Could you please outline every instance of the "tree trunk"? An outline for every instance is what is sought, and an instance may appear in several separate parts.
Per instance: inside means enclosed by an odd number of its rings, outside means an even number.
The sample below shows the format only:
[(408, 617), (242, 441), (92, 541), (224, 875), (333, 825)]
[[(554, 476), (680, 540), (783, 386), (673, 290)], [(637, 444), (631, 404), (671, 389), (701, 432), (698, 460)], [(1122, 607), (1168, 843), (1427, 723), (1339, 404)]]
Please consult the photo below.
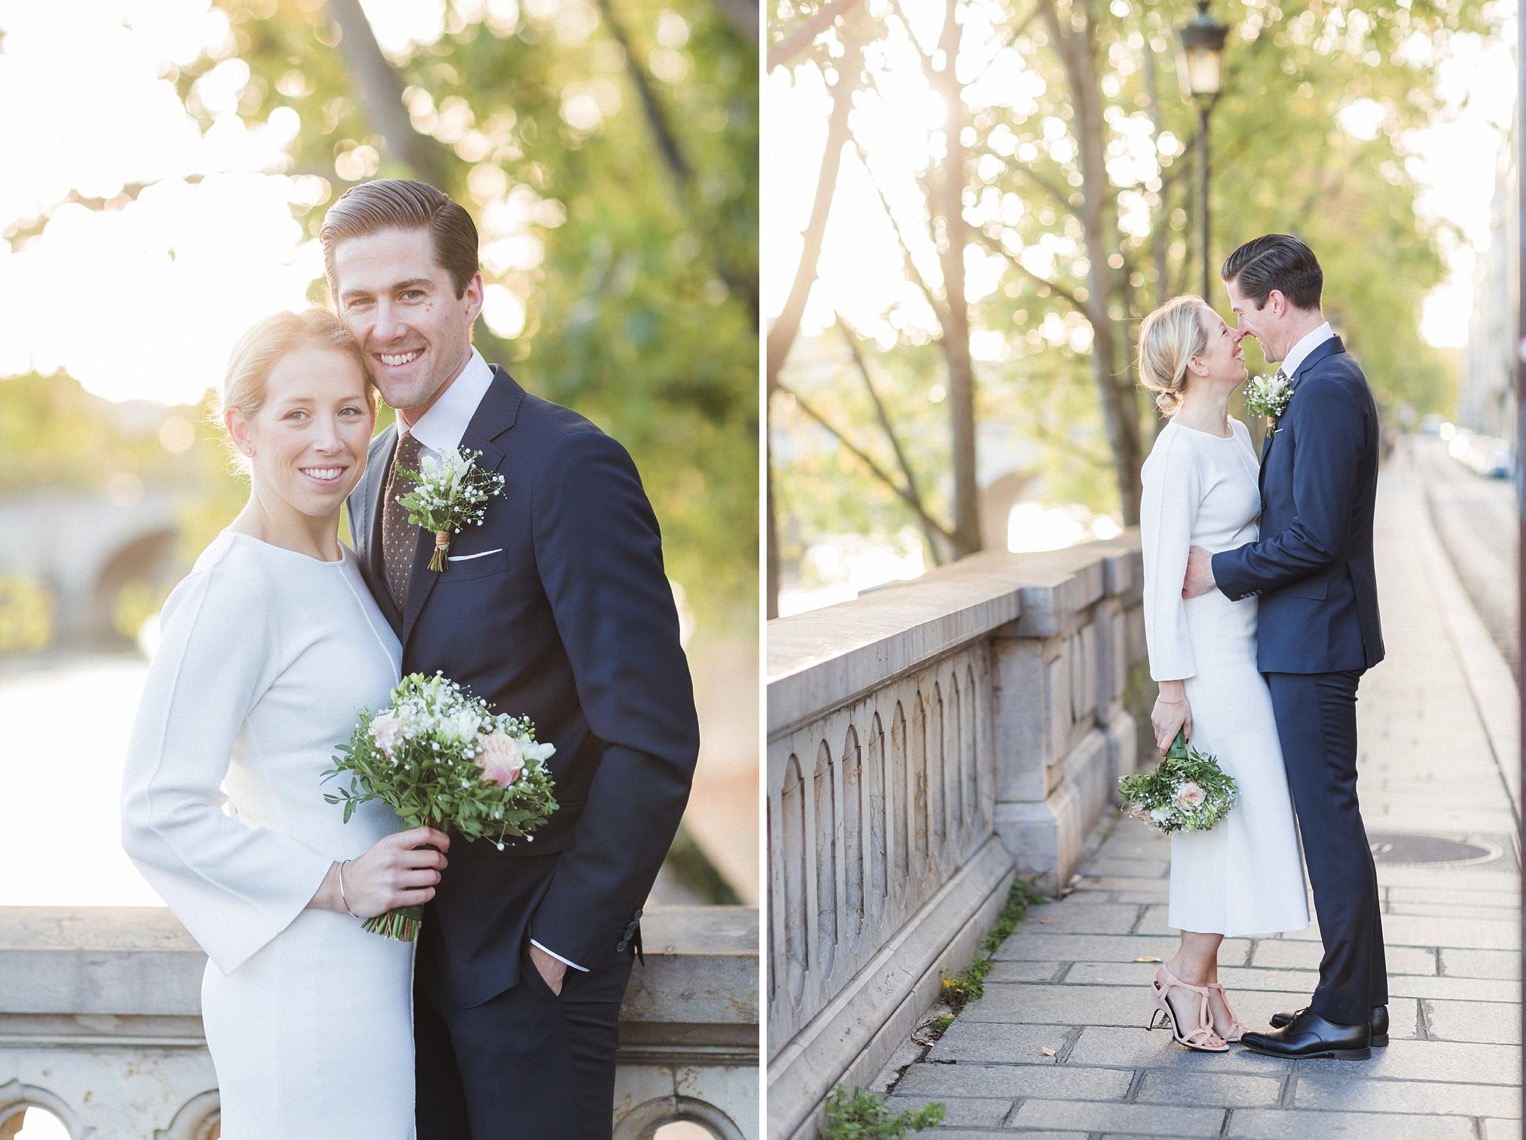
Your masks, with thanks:
[(970, 322), (966, 297), (964, 255), (970, 237), (963, 213), (963, 197), (966, 169), (966, 149), (961, 135), (968, 119), (956, 70), (961, 29), (956, 17), (959, 0), (948, 0), (939, 46), (944, 66), (932, 76), (948, 114), (946, 157), (931, 179), (933, 226), (944, 280), (943, 349), (947, 369), (954, 484), (954, 543), (956, 558), (982, 549), (977, 480), (975, 418), (975, 381), (970, 348)]
[(403, 83), (399, 75), (382, 53), (370, 24), (358, 0), (329, 0), (329, 13), (340, 31), (340, 51), (357, 85), (360, 104), (385, 142), (388, 151), (420, 180), (446, 190), (447, 165), (444, 152), (437, 142), (415, 130), (403, 102)]
[(1126, 360), (1120, 365), (1120, 334), (1110, 312), (1116, 293), (1115, 274), (1107, 259), (1121, 250), (1115, 208), (1105, 166), (1103, 100), (1096, 64), (1094, 0), (1073, 0), (1070, 17), (1062, 21), (1054, 0), (1044, 0), (1044, 19), (1065, 71), (1075, 111), (1075, 132), (1079, 146), (1083, 202), (1080, 209), (1089, 266), (1087, 316), (1093, 330), (1092, 367), (1114, 463), (1124, 525), (1134, 525), (1138, 520), (1142, 455), (1140, 420), (1131, 367)]
[[(803, 236), (801, 255), (785, 305), (770, 328), (765, 343), (765, 408), (770, 412), (780, 372), (796, 338), (817, 269), (831, 205), (841, 167), (843, 149), (849, 138), (848, 116), (851, 109), (851, 95), (858, 82), (862, 43), (845, 21), (841, 31), (844, 49), (828, 121), (828, 131), (811, 212)], [(779, 578), (776, 507), (772, 492), (772, 454), (770, 445), (766, 448), (767, 466), (767, 592), (766, 609), (770, 618), (777, 616)]]

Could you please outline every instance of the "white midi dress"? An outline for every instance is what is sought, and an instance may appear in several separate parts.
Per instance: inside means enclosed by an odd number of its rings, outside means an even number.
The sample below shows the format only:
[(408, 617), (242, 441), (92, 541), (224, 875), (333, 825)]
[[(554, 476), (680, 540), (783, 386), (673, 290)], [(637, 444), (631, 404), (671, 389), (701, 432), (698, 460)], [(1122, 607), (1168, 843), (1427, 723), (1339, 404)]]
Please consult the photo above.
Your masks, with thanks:
[(414, 1135), (413, 1057), (410, 990), (413, 946), (365, 932), (349, 915), (307, 907), (333, 861), (356, 857), (401, 825), (389, 808), (372, 801), (343, 824), (342, 807), (326, 803), (321, 775), (352, 731), (359, 709), (384, 707), (400, 666), (399, 642), (371, 599), (352, 552), (332, 564), (226, 530), (206, 550), (163, 608), (163, 639), (150, 665), (127, 758), (123, 790), (123, 844), (141, 871), (210, 957), (202, 988), (204, 1030), (219, 1082), (223, 1140), (321, 1137), (325, 1140), (410, 1140)]
[(1156, 681), (1183, 679), (1192, 719), (1191, 747), (1214, 756), (1239, 787), (1239, 802), (1211, 831), (1181, 831), (1172, 835), (1168, 922), (1175, 929), (1238, 936), (1302, 929), (1309, 925), (1302, 859), (1269, 690), (1256, 665), (1257, 599), (1230, 600), (1218, 589), (1185, 602), (1180, 596), (1190, 547), (1196, 545), (1215, 553), (1258, 540), (1258, 466), (1246, 427), (1233, 420), (1227, 439), (1170, 422), (1160, 433), (1142, 471), (1141, 533), (1144, 559), (1144, 612), (1151, 677)]

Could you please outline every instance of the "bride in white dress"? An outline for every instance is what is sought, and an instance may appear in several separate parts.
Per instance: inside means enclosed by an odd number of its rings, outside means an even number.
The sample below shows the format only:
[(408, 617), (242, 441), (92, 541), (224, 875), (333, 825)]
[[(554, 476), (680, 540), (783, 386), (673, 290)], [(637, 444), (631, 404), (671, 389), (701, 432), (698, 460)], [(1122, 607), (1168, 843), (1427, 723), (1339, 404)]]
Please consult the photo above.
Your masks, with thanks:
[(233, 351), (224, 391), (224, 423), (251, 476), (250, 502), (202, 554), (163, 608), (163, 640), (151, 663), (132, 736), (123, 785), (123, 843), (131, 858), (210, 957), (201, 992), (204, 1027), (219, 1083), (223, 1140), (322, 1137), (326, 1140), (409, 1140), (414, 1134), (410, 981), (413, 946), (363, 931), (361, 919), (432, 898), (449, 839), (428, 828), (402, 832), (392, 811), (373, 801), (344, 825), (340, 808), (325, 802), (321, 776), (363, 707), (380, 708), (399, 677), (400, 645), (366, 589), (356, 557), (337, 541), (340, 504), (362, 475), (376, 411), (362, 356), (332, 315), (316, 310), (270, 317), (253, 328)]
[(1212, 830), (1173, 833), (1167, 923), (1181, 931), (1178, 951), (1158, 972), (1151, 991), (1155, 1009), (1169, 1015), (1174, 1039), (1192, 1049), (1221, 1053), (1244, 1032), (1218, 982), (1217, 957), (1222, 938), (1303, 929), (1309, 924), (1301, 853), (1268, 689), (1256, 665), (1257, 600), (1231, 601), (1217, 590), (1186, 602), (1181, 596), (1190, 546), (1217, 552), (1257, 540), (1260, 503), (1257, 460), (1245, 425), (1228, 417), (1228, 397), (1247, 377), (1238, 335), (1199, 297), (1175, 297), (1145, 319), (1140, 333), (1140, 377), (1168, 419), (1142, 469), (1141, 527), (1144, 562), (1144, 611), (1151, 676), (1160, 686), (1151, 718), (1156, 744), (1163, 755), (1181, 728), (1196, 750), (1215, 756), (1239, 787), (1238, 803)]

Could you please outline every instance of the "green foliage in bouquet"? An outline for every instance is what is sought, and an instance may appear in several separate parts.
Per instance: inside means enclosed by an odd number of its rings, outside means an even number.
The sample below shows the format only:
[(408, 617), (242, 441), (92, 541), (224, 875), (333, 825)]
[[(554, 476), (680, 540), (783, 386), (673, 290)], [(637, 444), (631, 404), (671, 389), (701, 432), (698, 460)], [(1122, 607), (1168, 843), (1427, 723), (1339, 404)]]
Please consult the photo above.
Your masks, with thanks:
[[(390, 805), (407, 828), (428, 826), (467, 840), (485, 840), (501, 846), (509, 838), (528, 837), (548, 820), (557, 807), (553, 780), (545, 765), (555, 746), (536, 742), (534, 726), (528, 718), (492, 714), (483, 702), (440, 674), (430, 677), (416, 673), (404, 677), (391, 693), (391, 706), (375, 714), (363, 710), (348, 743), (338, 746), (333, 768), (323, 774), (324, 781), (349, 774), (349, 785), (324, 797), (328, 803), (343, 804), (346, 823), (361, 804), (378, 799)], [(366, 930), (409, 942), (416, 938), (421, 907), (404, 908), (367, 920)]]
[(1233, 807), (1239, 793), (1233, 778), (1221, 770), (1215, 758), (1188, 747), (1183, 733), (1179, 731), (1165, 757), (1152, 772), (1127, 775), (1118, 781), (1128, 814), (1167, 834), (1182, 830), (1210, 830)]

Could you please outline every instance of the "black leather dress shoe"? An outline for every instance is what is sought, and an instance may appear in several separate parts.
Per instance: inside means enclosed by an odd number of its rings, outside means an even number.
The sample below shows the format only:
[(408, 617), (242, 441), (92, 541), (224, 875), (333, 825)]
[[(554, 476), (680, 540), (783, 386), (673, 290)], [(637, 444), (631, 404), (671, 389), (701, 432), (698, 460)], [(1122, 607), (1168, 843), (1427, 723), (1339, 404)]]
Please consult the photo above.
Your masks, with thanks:
[[(1389, 1043), (1389, 1014), (1386, 1006), (1375, 1006), (1372, 1011), (1370, 1022), (1372, 1035), (1371, 1047), (1386, 1047)], [(1298, 1016), (1304, 1013), (1304, 1009), (1292, 1012), (1279, 1012), (1272, 1015), (1269, 1022), (1273, 1028), (1281, 1028), (1287, 1026)]]
[(1240, 1043), (1252, 1051), (1274, 1056), (1291, 1058), (1330, 1057), (1337, 1059), (1365, 1059), (1371, 1056), (1371, 1024), (1365, 1023), (1353, 1026), (1341, 1025), (1323, 1019), (1308, 1010), (1301, 1010), (1288, 1025), (1264, 1033), (1246, 1032)]

